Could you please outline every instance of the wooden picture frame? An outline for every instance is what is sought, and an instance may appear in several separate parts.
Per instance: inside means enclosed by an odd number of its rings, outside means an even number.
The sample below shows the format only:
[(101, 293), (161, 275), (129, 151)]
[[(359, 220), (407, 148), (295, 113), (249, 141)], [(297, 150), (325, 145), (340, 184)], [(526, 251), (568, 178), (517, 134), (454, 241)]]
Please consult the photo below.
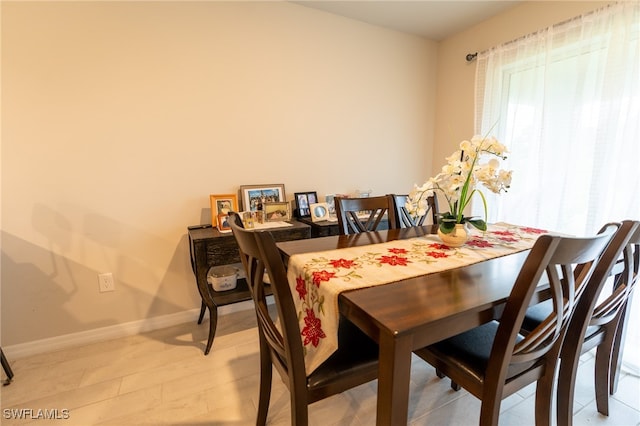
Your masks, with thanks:
[(240, 194), (242, 202), (243, 211), (256, 211), (262, 209), (262, 204), (270, 202), (286, 202), (286, 196), (284, 184), (264, 184), (262, 185), (244, 185), (240, 186)]
[(310, 205), (318, 202), (318, 197), (316, 192), (298, 192), (294, 194), (295, 205), (296, 207), (296, 213), (297, 217), (311, 217)]
[(287, 221), (291, 219), (289, 203), (285, 202), (266, 202), (263, 206), (264, 222), (276, 222)]
[(220, 214), (228, 215), (230, 211), (238, 212), (238, 200), (236, 194), (210, 194), (211, 218), (211, 222), (212, 226), (217, 227), (218, 225), (218, 219)]

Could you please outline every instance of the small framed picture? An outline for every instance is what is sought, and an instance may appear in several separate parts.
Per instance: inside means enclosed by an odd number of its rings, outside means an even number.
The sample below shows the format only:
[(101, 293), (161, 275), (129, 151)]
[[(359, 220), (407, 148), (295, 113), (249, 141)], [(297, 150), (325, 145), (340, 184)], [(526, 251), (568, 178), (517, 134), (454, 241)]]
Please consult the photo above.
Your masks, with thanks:
[(286, 202), (286, 197), (284, 184), (272, 184), (268, 185), (244, 185), (240, 186), (240, 191), (242, 202), (243, 210), (248, 211), (255, 211), (262, 210), (265, 203), (276, 202)]
[(295, 198), (296, 212), (298, 217), (311, 217), (310, 209), (310, 205), (318, 202), (317, 196), (317, 192), (300, 192), (295, 194)]
[(232, 230), (229, 223), (229, 214), (221, 213), (217, 215), (217, 227), (218, 231), (222, 233), (227, 232), (231, 232)]
[(315, 203), (310, 205), (311, 217), (313, 222), (321, 221), (325, 221), (329, 219), (329, 209), (328, 205), (325, 201), (324, 203)]
[(211, 221), (212, 226), (218, 226), (218, 218), (220, 214), (228, 215), (230, 211), (238, 212), (238, 203), (236, 194), (211, 194), (210, 197), (211, 212), (212, 222)]
[(268, 202), (264, 204), (263, 208), (264, 222), (277, 222), (290, 220), (289, 203), (285, 202)]

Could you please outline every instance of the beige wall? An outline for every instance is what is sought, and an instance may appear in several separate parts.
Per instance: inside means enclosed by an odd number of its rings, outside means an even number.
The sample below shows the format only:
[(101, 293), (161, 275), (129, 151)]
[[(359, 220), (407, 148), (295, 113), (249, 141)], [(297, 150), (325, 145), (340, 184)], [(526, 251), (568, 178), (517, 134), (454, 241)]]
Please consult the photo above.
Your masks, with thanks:
[[(290, 200), (296, 191), (317, 191), (319, 195), (370, 188), (377, 194), (406, 191), (429, 173), (434, 122), (436, 43), (284, 2), (2, 2), (2, 345), (7, 346), (199, 308), (199, 299), (190, 267), (186, 226), (209, 222), (209, 194), (235, 192), (241, 184), (284, 183)], [(99, 294), (97, 273), (113, 272), (117, 291)]]

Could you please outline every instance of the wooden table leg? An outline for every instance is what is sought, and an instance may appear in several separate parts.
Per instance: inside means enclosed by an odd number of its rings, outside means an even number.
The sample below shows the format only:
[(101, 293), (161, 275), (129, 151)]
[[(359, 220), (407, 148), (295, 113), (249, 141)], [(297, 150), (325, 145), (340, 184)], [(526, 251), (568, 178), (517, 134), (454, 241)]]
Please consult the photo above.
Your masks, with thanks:
[(407, 425), (411, 365), (412, 343), (411, 336), (398, 337), (387, 333), (382, 333), (380, 337), (378, 391), (376, 425)]

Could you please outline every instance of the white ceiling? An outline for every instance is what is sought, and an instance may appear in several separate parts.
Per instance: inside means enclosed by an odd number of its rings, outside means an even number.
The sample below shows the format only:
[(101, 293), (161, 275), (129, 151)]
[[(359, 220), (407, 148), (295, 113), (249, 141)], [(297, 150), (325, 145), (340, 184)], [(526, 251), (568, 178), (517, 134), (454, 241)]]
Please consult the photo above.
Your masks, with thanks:
[(401, 0), (379, 0), (375, 1), (361, 0), (342, 1), (338, 0), (304, 0), (292, 2), (302, 5), (379, 26), (424, 37), (435, 41), (439, 41), (481, 22), (514, 6), (522, 0), (508, 1), (496, 0), (492, 1), (476, 0), (460, 1), (456, 0), (444, 1), (420, 0), (405, 1)]

